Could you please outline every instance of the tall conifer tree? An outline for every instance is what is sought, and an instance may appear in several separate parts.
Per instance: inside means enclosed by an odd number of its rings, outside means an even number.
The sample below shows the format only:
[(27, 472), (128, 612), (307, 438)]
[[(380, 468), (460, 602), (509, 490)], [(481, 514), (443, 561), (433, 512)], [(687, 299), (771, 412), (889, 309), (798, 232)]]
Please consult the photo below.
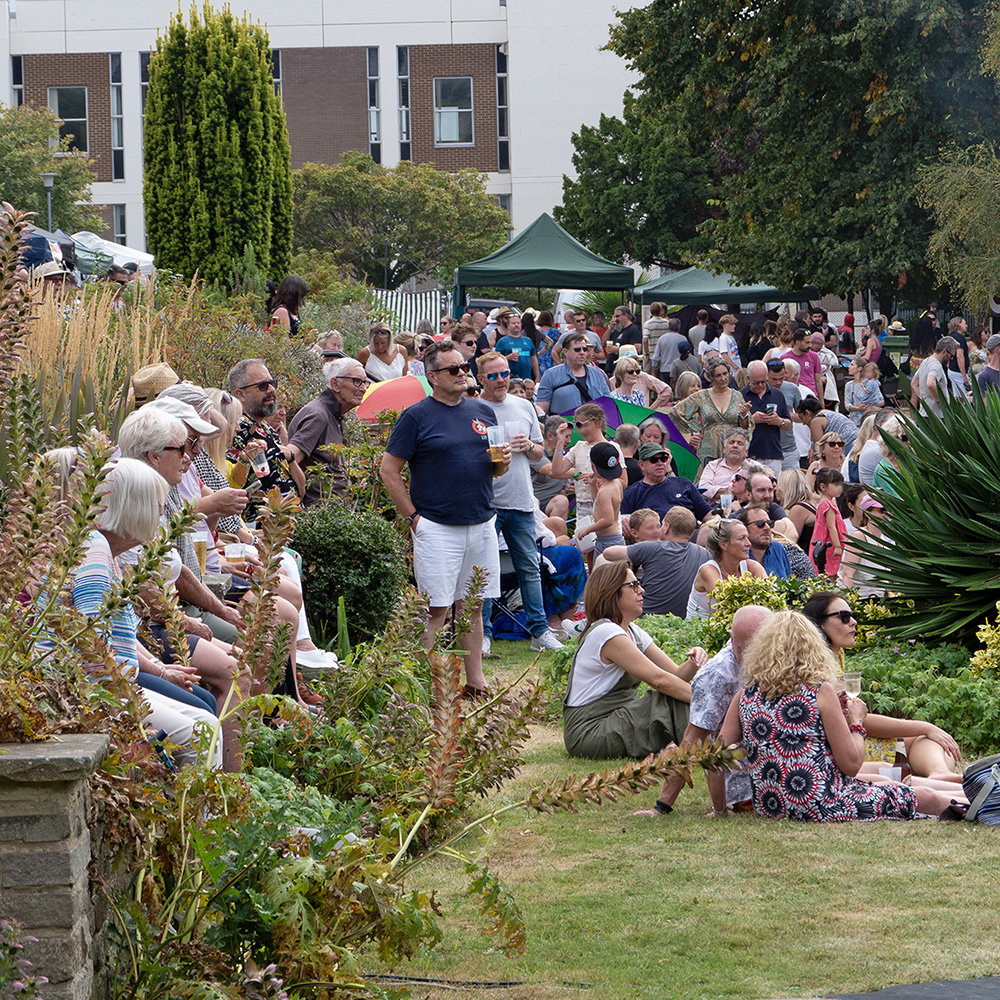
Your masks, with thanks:
[(291, 247), (292, 194), (289, 145), (281, 99), (274, 93), (268, 35), (258, 24), (235, 19), (228, 7), (217, 13), (206, 3), (200, 12), (192, 5), (189, 25), (180, 14), (175, 15), (150, 60), (150, 80), (144, 120), (144, 196), (148, 245), (158, 265), (191, 277), (195, 271), (209, 280), (227, 280), (234, 260), (251, 243), (265, 272), (279, 279), (288, 270)]

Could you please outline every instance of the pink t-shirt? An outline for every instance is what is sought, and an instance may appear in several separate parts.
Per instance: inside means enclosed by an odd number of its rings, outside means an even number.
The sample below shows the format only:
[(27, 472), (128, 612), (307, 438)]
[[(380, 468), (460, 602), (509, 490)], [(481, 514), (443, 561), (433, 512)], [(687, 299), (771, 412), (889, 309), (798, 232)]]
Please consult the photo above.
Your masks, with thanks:
[(801, 371), (799, 384), (807, 388), (814, 394), (819, 396), (815, 377), (822, 367), (818, 354), (812, 350), (800, 355), (790, 350), (781, 356), (782, 360), (791, 359), (799, 364)]

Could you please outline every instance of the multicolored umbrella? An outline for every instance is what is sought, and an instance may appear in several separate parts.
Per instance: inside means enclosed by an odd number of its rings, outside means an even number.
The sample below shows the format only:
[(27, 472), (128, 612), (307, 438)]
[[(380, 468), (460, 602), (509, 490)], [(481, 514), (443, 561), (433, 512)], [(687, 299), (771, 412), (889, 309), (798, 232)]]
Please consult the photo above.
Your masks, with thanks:
[(431, 394), (432, 389), (425, 376), (409, 375), (374, 383), (367, 389), (364, 397), (356, 412), (361, 419), (375, 421), (381, 413), (389, 411), (401, 412), (407, 407)]
[[(677, 476), (693, 480), (699, 469), (700, 461), (694, 451), (687, 442), (667, 413), (639, 406), (635, 404), (615, 399), (606, 395), (591, 401), (601, 406), (604, 412), (608, 428), (613, 430), (625, 423), (639, 425), (650, 417), (655, 416), (666, 430), (668, 439), (666, 446), (672, 457)], [(573, 414), (572, 410), (561, 415), (572, 418)]]

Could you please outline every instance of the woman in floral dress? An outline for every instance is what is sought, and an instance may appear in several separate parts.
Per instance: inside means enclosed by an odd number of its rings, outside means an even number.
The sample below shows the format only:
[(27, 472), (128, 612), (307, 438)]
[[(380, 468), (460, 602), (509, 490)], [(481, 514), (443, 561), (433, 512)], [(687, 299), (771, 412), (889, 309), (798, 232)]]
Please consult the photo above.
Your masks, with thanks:
[(697, 454), (703, 465), (722, 456), (724, 436), (736, 426), (747, 430), (751, 426), (750, 405), (738, 390), (731, 388), (729, 383), (730, 371), (728, 364), (721, 360), (712, 363), (707, 374), (711, 384), (710, 389), (698, 391), (674, 404), (670, 412), (671, 418), (686, 437), (700, 433), (701, 437), (697, 447)]
[(933, 788), (914, 788), (901, 784), (873, 784), (855, 777), (864, 761), (867, 707), (861, 699), (837, 693), (833, 685), (838, 672), (836, 661), (816, 626), (799, 612), (786, 611), (778, 613), (756, 633), (742, 660), (747, 685), (731, 704), (720, 734), (727, 744), (742, 742), (751, 781), (754, 811), (767, 818), (820, 822), (915, 818), (917, 812), (937, 815), (949, 807), (950, 796)]

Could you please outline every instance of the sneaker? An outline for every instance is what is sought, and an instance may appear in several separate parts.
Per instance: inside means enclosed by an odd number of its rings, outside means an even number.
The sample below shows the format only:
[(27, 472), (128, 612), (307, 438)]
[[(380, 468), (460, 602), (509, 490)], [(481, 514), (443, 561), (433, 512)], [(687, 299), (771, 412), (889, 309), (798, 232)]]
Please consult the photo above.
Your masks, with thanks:
[(562, 628), (554, 628), (550, 627), (549, 631), (555, 638), (564, 643), (570, 637), (568, 632)]
[(566, 619), (562, 620), (563, 629), (567, 632), (569, 637), (575, 637), (581, 635), (587, 626), (587, 618), (577, 620), (573, 619)]
[(334, 653), (317, 648), (309, 650), (296, 649), (296, 665), (319, 670), (326, 669), (339, 669), (340, 665), (338, 659)]
[(547, 630), (540, 635), (532, 638), (530, 646), (532, 651), (556, 650), (564, 648), (563, 644), (557, 639), (551, 630)]

